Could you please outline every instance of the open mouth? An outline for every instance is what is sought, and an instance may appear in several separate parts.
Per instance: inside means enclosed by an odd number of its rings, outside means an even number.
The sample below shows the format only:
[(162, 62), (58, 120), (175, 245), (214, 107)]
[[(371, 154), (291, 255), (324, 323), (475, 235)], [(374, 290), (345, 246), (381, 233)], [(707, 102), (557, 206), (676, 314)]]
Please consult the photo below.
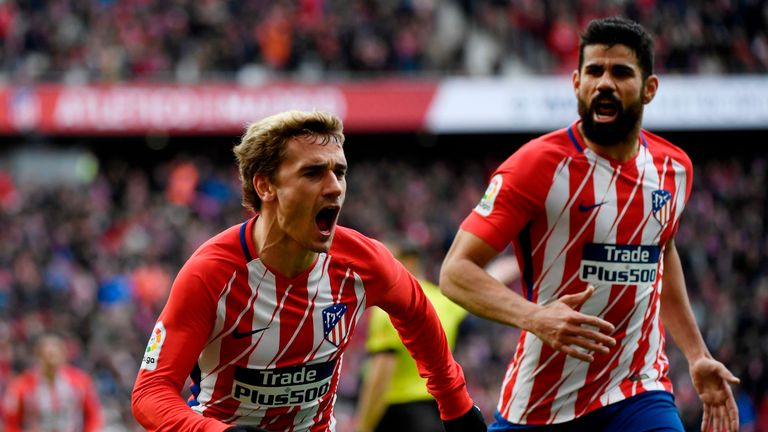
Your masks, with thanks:
[(609, 122), (614, 120), (618, 116), (620, 109), (620, 104), (616, 101), (608, 99), (601, 99), (595, 101), (593, 110), (594, 116), (593, 116), (596, 122)]
[(318, 228), (323, 235), (330, 235), (335, 224), (341, 207), (335, 206), (331, 206), (322, 209), (317, 213), (316, 218), (316, 224)]

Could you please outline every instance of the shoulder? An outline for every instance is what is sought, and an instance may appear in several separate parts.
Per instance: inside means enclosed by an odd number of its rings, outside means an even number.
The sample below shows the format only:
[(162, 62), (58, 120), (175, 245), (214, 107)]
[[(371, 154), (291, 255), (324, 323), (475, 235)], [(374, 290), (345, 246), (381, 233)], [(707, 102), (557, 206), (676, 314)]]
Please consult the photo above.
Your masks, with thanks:
[(362, 260), (386, 258), (391, 257), (391, 253), (382, 242), (367, 236), (353, 229), (342, 226), (337, 226), (331, 250), (331, 254), (338, 258), (343, 258), (358, 261)]
[(243, 233), (243, 227), (247, 222), (232, 226), (222, 231), (203, 243), (192, 255), (190, 259), (201, 257), (207, 258), (227, 257), (225, 258), (241, 257), (245, 256), (244, 247), (245, 239), (241, 238)]
[(248, 247), (240, 239), (240, 225), (236, 225), (223, 231), (202, 244), (183, 265), (176, 276), (172, 290), (181, 292), (185, 302), (192, 298), (214, 300), (220, 289), (237, 274), (247, 274), (247, 266), (250, 259), (246, 253)]
[(212, 268), (219, 270), (245, 266), (248, 260), (246, 255), (247, 247), (244, 239), (241, 239), (241, 230), (242, 224), (238, 224), (223, 231), (203, 243), (190, 257), (184, 265), (185, 271), (202, 272), (206, 274)]
[(690, 158), (684, 150), (662, 137), (644, 129), (643, 128), (642, 134), (649, 151), (654, 155), (667, 156), (684, 166), (687, 171), (692, 171), (692, 163)]
[(525, 143), (500, 166), (500, 171), (504, 171), (505, 169), (528, 170), (532, 171), (541, 169), (549, 166), (554, 168), (558, 164), (565, 158), (575, 156), (581, 153), (580, 145), (575, 135), (569, 133), (569, 129), (560, 129), (535, 138)]
[(35, 369), (29, 369), (17, 375), (10, 380), (8, 384), (8, 391), (19, 391), (28, 387), (34, 384), (34, 382), (38, 379), (38, 375)]
[(377, 285), (392, 285), (399, 277), (399, 270), (401, 266), (386, 246), (381, 242), (365, 235), (353, 229), (341, 226), (337, 226), (332, 246), (329, 252), (335, 266), (351, 269), (365, 281)]

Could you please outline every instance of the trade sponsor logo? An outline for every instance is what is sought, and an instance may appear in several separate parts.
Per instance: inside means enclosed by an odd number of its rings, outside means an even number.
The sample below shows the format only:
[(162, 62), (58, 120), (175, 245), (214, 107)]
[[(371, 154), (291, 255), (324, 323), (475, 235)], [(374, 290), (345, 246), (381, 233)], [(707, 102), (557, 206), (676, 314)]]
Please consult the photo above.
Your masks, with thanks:
[(491, 180), (483, 196), (480, 201), (474, 209), (479, 214), (483, 216), (489, 216), (494, 207), (495, 201), (499, 193), (503, 183), (503, 178), (501, 174), (496, 174)]
[(236, 368), (233, 382), (232, 397), (240, 402), (252, 405), (271, 407), (295, 406), (312, 402), (320, 398), (329, 391), (336, 361), (271, 369), (252, 369), (241, 367)]
[(648, 284), (656, 281), (660, 254), (660, 247), (656, 245), (632, 245), (589, 243), (584, 245), (579, 275), (581, 280), (591, 283), (630, 284)]
[(141, 364), (141, 369), (152, 371), (156, 369), (160, 353), (163, 345), (166, 339), (166, 330), (162, 321), (158, 321), (154, 327), (146, 348)]

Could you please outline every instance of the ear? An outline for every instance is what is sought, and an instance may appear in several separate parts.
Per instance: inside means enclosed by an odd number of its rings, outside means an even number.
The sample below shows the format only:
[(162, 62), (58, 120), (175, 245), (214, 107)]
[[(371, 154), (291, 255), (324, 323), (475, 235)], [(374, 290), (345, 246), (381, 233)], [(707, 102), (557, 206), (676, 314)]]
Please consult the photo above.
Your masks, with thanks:
[(646, 80), (643, 90), (642, 100), (643, 104), (647, 104), (651, 102), (655, 96), (658, 89), (659, 83), (659, 78), (655, 75), (650, 75)]
[(253, 185), (256, 193), (259, 197), (262, 202), (268, 202), (274, 200), (276, 197), (276, 188), (274, 185), (266, 175), (255, 175), (253, 178)]
[(579, 70), (575, 69), (572, 74), (572, 81), (574, 93), (578, 98), (578, 92), (580, 85), (580, 75)]

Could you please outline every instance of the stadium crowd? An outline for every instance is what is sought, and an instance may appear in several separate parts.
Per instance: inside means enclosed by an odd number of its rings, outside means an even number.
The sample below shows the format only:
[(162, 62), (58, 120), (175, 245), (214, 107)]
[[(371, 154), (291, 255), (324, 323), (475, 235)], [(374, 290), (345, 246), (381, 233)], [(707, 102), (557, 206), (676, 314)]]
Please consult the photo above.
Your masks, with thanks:
[[(236, 224), (248, 215), (239, 203), (240, 186), (235, 170), (201, 156), (179, 156), (143, 170), (120, 158), (103, 159), (94, 176), (74, 182), (16, 182), (8, 155), (2, 155), (0, 179), (0, 395), (11, 376), (29, 365), (31, 338), (44, 330), (59, 330), (71, 336), (70, 353), (74, 363), (91, 373), (100, 394), (109, 431), (136, 431), (130, 411), (129, 396), (145, 344), (178, 268), (199, 244), (221, 228)], [(737, 156), (731, 159), (695, 160), (697, 177), (677, 242), (686, 271), (692, 304), (709, 348), (743, 380), (737, 391), (744, 430), (768, 431), (768, 257), (768, 229), (764, 215), (768, 210), (765, 185), (768, 180), (768, 159)], [(426, 166), (412, 159), (352, 160), (347, 203), (342, 213), (342, 223), (383, 239), (405, 239), (422, 247), (433, 279), (460, 220), (482, 195), (494, 159), (465, 161), (437, 157)], [(457, 348), (457, 357), (465, 369), (471, 393), (488, 417), (494, 410), (499, 382), (517, 339), (517, 331), (472, 316), (464, 325)], [(687, 426), (697, 428), (701, 404), (692, 388), (683, 357), (673, 348), (670, 353), (677, 402)], [(356, 397), (359, 367), (363, 359), (362, 331), (357, 332), (359, 341), (347, 355), (339, 395), (349, 402)], [(340, 428), (353, 404), (342, 401), (339, 405)]]
[(719, 1), (642, 0), (634, 1), (592, 0), (360, 0), (239, 1), (75, 0), (0, 2), (0, 69), (3, 79), (17, 82), (62, 81), (71, 83), (170, 80), (178, 82), (218, 79), (258, 82), (277, 72), (304, 79), (360, 77), (394, 72), (424, 76), (538, 74), (569, 72), (578, 56), (578, 29), (597, 16), (620, 14), (638, 21), (655, 35), (658, 72), (667, 73), (765, 73), (768, 69), (768, 4), (765, 0)]

